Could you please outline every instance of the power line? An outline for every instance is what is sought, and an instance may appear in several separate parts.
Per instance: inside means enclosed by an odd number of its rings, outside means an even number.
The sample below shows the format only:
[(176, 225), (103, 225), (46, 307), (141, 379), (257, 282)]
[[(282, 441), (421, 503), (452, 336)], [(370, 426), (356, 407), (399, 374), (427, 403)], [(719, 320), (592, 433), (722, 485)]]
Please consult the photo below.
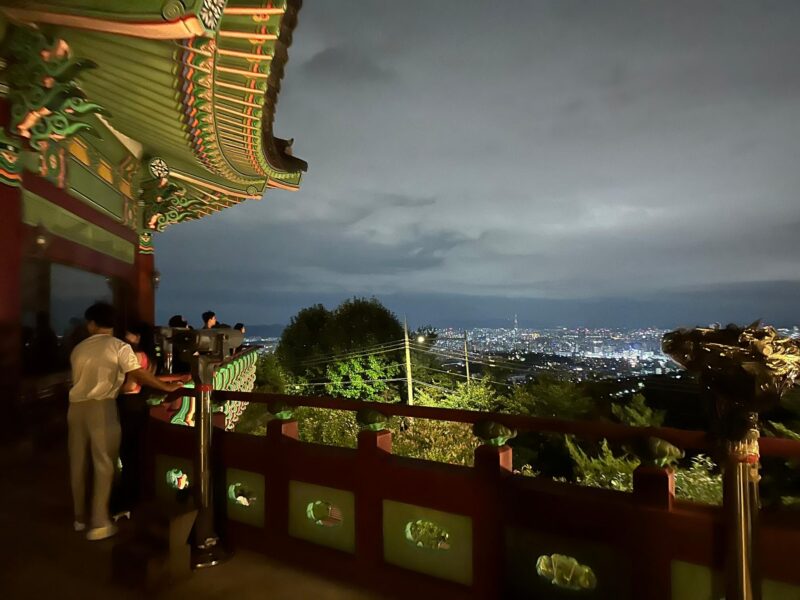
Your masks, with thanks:
[[(525, 372), (529, 371), (529, 367), (524, 367), (505, 361), (496, 361), (492, 359), (482, 360), (478, 358), (470, 357), (470, 362), (484, 365), (503, 368)], [(463, 361), (465, 357), (454, 353), (450, 351), (415, 346), (413, 349), (420, 352), (424, 352), (453, 360)]]
[[(466, 375), (454, 372), (434, 368), (421, 365), (417, 365), (416, 369), (421, 369), (425, 370), (434, 371), (466, 379), (469, 381), (470, 377)], [(513, 385), (485, 378), (480, 381), (485, 381), (491, 383), (508, 387), (513, 387)]]
[(425, 387), (427, 387), (447, 392), (452, 392), (453, 390), (444, 387), (429, 383), (417, 380), (416, 380), (415, 384), (416, 383)]
[[(293, 383), (288, 387), (313, 386), (325, 386), (334, 384), (337, 385), (355, 385), (355, 382), (349, 380), (347, 381), (342, 381), (338, 382), (330, 381), (319, 382), (299, 383)], [(400, 378), (386, 378), (380, 379), (362, 380), (357, 383), (396, 382), (405, 380), (404, 376)]]
[[(499, 359), (485, 359), (479, 355), (473, 354), (469, 357), (471, 361), (491, 366), (503, 367), (515, 370), (527, 370), (529, 369), (512, 362)], [(414, 350), (440, 355), (455, 360), (464, 361), (465, 355), (460, 355), (452, 351), (442, 349), (417, 347)]]
[(346, 351), (334, 352), (319, 355), (314, 358), (302, 362), (322, 360), (330, 358), (336, 358), (345, 355), (385, 349), (391, 347), (399, 346), (403, 344), (403, 340), (397, 340), (395, 341), (387, 342)]
[(495, 367), (506, 368), (513, 370), (528, 370), (528, 368), (512, 362), (496, 359), (480, 357), (481, 355), (472, 354), (467, 356), (460, 355), (452, 351), (442, 350), (437, 349), (430, 352), (440, 355), (443, 357), (464, 362), (466, 357), (471, 362)]
[(403, 349), (403, 343), (395, 347), (391, 347), (380, 350), (368, 350), (356, 351), (351, 353), (335, 355), (328, 358), (320, 358), (312, 359), (298, 363), (302, 366), (313, 366), (319, 364), (324, 364), (368, 356), (387, 354), (397, 352)]

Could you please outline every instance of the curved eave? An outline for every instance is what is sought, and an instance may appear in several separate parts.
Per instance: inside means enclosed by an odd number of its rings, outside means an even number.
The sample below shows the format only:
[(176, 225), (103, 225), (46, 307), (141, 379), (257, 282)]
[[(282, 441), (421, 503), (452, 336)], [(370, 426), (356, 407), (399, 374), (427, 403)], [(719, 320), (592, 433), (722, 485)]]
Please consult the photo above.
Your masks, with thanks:
[[(263, 145), (267, 161), (273, 169), (286, 173), (302, 173), (307, 171), (308, 166), (307, 162), (291, 154), (291, 142), (274, 136), (273, 128), (278, 98), (286, 64), (288, 60), (288, 49), (292, 42), (293, 33), (297, 23), (298, 12), (302, 5), (302, 0), (287, 0), (287, 8), (281, 23), (281, 29), (272, 62), (268, 87), (263, 108), (262, 125)], [(270, 180), (269, 187), (282, 187), (286, 189), (296, 189), (299, 185), (299, 178), (296, 186), (286, 181), (279, 182), (283, 185), (275, 185)]]
[[(29, 23), (58, 23), (51, 33), (66, 42), (72, 56), (91, 60), (97, 68), (82, 71), (75, 81), (89, 99), (106, 109), (106, 118), (113, 129), (137, 145), (139, 159), (164, 158), (176, 180), (185, 190), (185, 206), (164, 225), (205, 216), (248, 199), (260, 198), (266, 188), (297, 190), (308, 163), (291, 155), (291, 140), (275, 137), (273, 130), (277, 100), (302, 0), (203, 0), (194, 6), (219, 5), (218, 26), (204, 35), (179, 32), (181, 39), (156, 36), (141, 23), (107, 12), (118, 5), (102, 4), (101, 12), (88, 14), (85, 5), (97, 0), (47, 0), (46, 8), (18, 0), (0, 0), (0, 12), (6, 8), (36, 7), (36, 14), (25, 14)], [(161, 5), (161, 0), (141, 0), (140, 11)], [(72, 20), (59, 19), (66, 13), (68, 4)], [(171, 27), (179, 26), (180, 19), (165, 23)]]

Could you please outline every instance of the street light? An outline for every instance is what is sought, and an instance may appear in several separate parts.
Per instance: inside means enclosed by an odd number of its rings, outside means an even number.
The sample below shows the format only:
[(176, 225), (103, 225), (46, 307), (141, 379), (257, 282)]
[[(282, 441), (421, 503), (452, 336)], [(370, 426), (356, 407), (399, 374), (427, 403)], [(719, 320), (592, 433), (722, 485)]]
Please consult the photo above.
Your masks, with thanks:
[(417, 342), (421, 344), (422, 342), (423, 344), (426, 338), (425, 337), (425, 336), (421, 335), (417, 337)]

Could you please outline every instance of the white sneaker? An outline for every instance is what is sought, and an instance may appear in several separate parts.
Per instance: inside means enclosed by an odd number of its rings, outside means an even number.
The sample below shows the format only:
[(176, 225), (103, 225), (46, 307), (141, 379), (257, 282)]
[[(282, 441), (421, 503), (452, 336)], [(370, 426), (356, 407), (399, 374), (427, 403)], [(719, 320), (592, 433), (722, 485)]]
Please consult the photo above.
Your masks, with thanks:
[(117, 522), (123, 518), (127, 518), (129, 521), (131, 518), (131, 512), (129, 511), (120, 511), (112, 516), (112, 520), (116, 523)]
[(89, 529), (86, 535), (86, 539), (90, 541), (97, 541), (109, 538), (116, 534), (118, 530), (117, 526), (112, 524), (107, 526)]
[(73, 524), (74, 531), (79, 532), (83, 532), (86, 528), (86, 524), (83, 522), (76, 520), (75, 520)]

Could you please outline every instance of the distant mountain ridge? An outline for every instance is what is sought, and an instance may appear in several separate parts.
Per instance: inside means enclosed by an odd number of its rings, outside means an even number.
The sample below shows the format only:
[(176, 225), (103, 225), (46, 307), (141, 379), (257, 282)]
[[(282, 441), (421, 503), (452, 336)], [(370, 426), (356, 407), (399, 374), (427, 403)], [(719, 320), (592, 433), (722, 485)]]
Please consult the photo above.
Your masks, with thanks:
[(246, 336), (267, 337), (280, 337), (286, 325), (274, 324), (248, 325), (246, 327)]

